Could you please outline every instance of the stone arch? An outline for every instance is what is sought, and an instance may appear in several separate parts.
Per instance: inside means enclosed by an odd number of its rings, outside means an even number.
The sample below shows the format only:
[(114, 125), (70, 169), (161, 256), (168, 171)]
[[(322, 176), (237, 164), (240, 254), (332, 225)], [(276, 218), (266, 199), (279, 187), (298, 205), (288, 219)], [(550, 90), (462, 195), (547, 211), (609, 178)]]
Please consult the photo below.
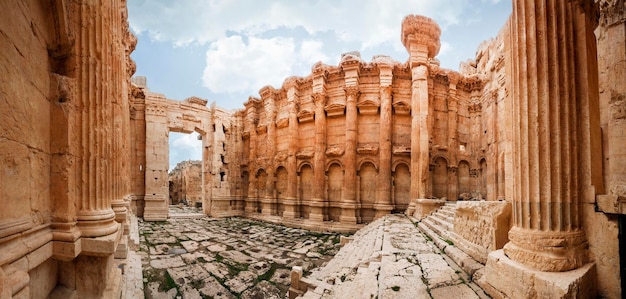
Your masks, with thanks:
[(393, 195), (394, 211), (399, 212), (404, 212), (407, 208), (410, 202), (410, 187), (411, 183), (409, 163), (401, 162), (396, 164), (393, 168), (392, 178), (393, 184)]
[(448, 155), (438, 154), (437, 154), (431, 157), (430, 165), (436, 165), (437, 160), (442, 159), (444, 160), (447, 165), (451, 164), (449, 163), (450, 159), (446, 156)]
[(303, 204), (301, 206), (300, 215), (304, 218), (308, 219), (310, 212), (310, 208), (308, 204), (313, 197), (313, 181), (314, 177), (313, 170), (312, 166), (308, 163), (302, 163), (299, 168), (298, 191), (298, 196), (300, 200)]
[(312, 169), (313, 169), (313, 165), (309, 162), (308, 161), (304, 161), (300, 163), (297, 168), (297, 172), (300, 173), (301, 173), (303, 168), (307, 166)]
[(341, 212), (340, 203), (342, 199), (343, 179), (344, 174), (343, 167), (338, 162), (334, 162), (329, 164), (327, 172), (328, 183), (327, 184), (327, 198), (329, 203), (329, 207), (328, 216), (329, 220), (338, 221), (340, 220)]
[[(410, 165), (410, 161), (408, 160), (403, 159), (399, 159), (393, 162), (391, 170), (394, 171), (396, 171), (396, 168), (402, 164), (409, 165)], [(410, 166), (409, 169), (410, 171)]]
[(467, 196), (470, 196), (472, 191), (471, 187), (470, 170), (470, 166), (469, 162), (465, 160), (459, 161), (457, 173), (458, 177), (458, 188), (459, 196), (460, 198), (463, 194), (467, 194)]
[(377, 164), (373, 159), (369, 158), (364, 158), (360, 160), (356, 168), (360, 170), (363, 166), (364, 164), (368, 163), (372, 164), (372, 165), (377, 172), (379, 169)]
[(359, 200), (361, 204), (361, 208), (360, 213), (362, 222), (367, 223), (373, 221), (375, 214), (374, 206), (377, 196), (377, 183), (378, 171), (373, 163), (365, 160), (359, 167), (358, 175), (359, 183)]
[(448, 162), (444, 157), (440, 156), (434, 160), (434, 168), (432, 174), (432, 195), (437, 198), (448, 197)]
[(326, 164), (325, 171), (328, 173), (329, 170), (332, 165), (335, 164), (339, 165), (343, 172), (343, 165), (339, 159), (331, 159), (333, 160), (329, 160)]

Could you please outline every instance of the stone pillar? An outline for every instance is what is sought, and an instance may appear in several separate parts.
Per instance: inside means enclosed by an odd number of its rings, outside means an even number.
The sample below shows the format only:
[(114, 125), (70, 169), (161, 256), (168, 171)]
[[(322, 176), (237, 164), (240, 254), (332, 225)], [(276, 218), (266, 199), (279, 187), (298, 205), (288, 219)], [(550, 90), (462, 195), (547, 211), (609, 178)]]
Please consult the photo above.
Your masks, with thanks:
[(144, 199), (145, 204), (144, 211), (144, 220), (149, 221), (165, 221), (168, 217), (168, 200), (169, 196), (168, 175), (169, 148), (168, 139), (169, 130), (168, 128), (165, 103), (164, 99), (156, 98), (149, 96), (146, 100), (146, 108), (145, 112), (146, 124), (146, 146), (145, 187), (146, 193)]
[[(587, 251), (588, 245), (582, 223), (582, 203), (594, 199), (594, 188), (602, 188), (601, 183), (594, 180), (590, 153), (594, 143), (590, 135), (590, 129), (599, 126), (590, 115), (594, 113), (593, 101), (597, 105), (598, 92), (595, 41), (593, 37), (593, 10), (578, 0), (563, 1), (557, 0), (515, 0), (513, 4), (511, 39), (509, 45), (513, 47), (511, 80), (514, 115), (514, 162), (513, 227), (509, 233), (510, 242), (505, 245), (503, 254), (498, 251), (490, 253), (486, 269), (486, 280), (497, 289), (510, 297), (527, 297), (532, 294), (539, 294), (543, 297), (595, 297), (595, 273), (593, 264), (588, 264)], [(529, 268), (540, 270), (533, 274), (533, 279), (526, 279)], [(562, 274), (543, 274), (539, 271), (555, 272), (570, 271)]]
[(324, 221), (325, 195), (326, 182), (325, 167), (326, 133), (326, 117), (324, 108), (326, 101), (326, 95), (322, 93), (313, 93), (313, 100), (315, 104), (315, 151), (313, 159), (314, 180), (312, 201), (309, 203), (310, 207), (310, 214), (309, 219), (313, 221)]
[(297, 167), (297, 161), (296, 156), (298, 148), (298, 120), (297, 116), (298, 108), (298, 98), (297, 79), (294, 77), (290, 77), (285, 82), (284, 87), (287, 91), (287, 97), (289, 116), (289, 125), (288, 129), (289, 133), (289, 143), (287, 161), (287, 170), (288, 174), (287, 181), (287, 193), (284, 201), (285, 209), (283, 213), (283, 218), (295, 218), (299, 216), (299, 204), (297, 201), (297, 188), (298, 184)]
[(256, 176), (257, 172), (256, 157), (257, 140), (256, 125), (258, 121), (255, 104), (259, 100), (250, 97), (248, 101), (244, 104), (246, 108), (245, 129), (249, 135), (249, 154), (248, 158), (249, 180), (248, 192), (246, 200), (245, 213), (248, 214), (252, 214), (257, 213), (257, 195)]
[(440, 46), (439, 36), (441, 31), (438, 25), (430, 18), (414, 15), (409, 15), (402, 21), (402, 41), (409, 54), (409, 64), (412, 70), (412, 88), (411, 111), (412, 120), (411, 131), (411, 202), (407, 211), (410, 215), (414, 210), (418, 199), (425, 199), (428, 193), (429, 171), (429, 143), (430, 133), (428, 129), (429, 94), (428, 78), (429, 74), (428, 66), (429, 60), (435, 57), (439, 50)]
[(448, 167), (448, 181), (449, 187), (447, 196), (449, 201), (456, 201), (458, 198), (458, 177), (457, 173), (458, 165), (459, 143), (458, 138), (458, 106), (457, 83), (459, 78), (451, 77), (450, 78), (447, 103), (448, 103), (448, 150), (450, 154), (450, 159)]
[(393, 64), (378, 62), (380, 82), (380, 111), (379, 154), (379, 161), (378, 188), (379, 193), (376, 203), (374, 207), (376, 211), (376, 218), (389, 214), (393, 209), (392, 200), (391, 176), (392, 132), (392, 111), (391, 107), (392, 99), (392, 72)]
[(357, 137), (357, 115), (358, 115), (356, 103), (360, 92), (357, 86), (353, 85), (345, 87), (346, 99), (346, 111), (345, 126), (346, 130), (345, 141), (345, 152), (343, 156), (344, 167), (343, 194), (341, 203), (342, 211), (340, 222), (345, 223), (355, 224), (359, 221), (357, 215), (358, 211), (357, 198), (357, 170), (356, 159)]
[(270, 86), (266, 86), (260, 90), (260, 91), (266, 114), (267, 134), (267, 138), (265, 141), (267, 152), (268, 161), (265, 169), (267, 174), (265, 197), (260, 199), (262, 207), (262, 215), (269, 216), (276, 214), (275, 207), (276, 197), (274, 193), (275, 181), (275, 174), (276, 166), (274, 162), (276, 154), (276, 121), (275, 90)]

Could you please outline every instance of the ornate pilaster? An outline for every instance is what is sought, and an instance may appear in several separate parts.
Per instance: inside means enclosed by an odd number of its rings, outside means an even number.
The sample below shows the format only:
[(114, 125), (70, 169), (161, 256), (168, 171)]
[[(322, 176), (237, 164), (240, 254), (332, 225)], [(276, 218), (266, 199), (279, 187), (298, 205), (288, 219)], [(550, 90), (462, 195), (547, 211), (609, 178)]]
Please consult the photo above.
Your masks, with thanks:
[(324, 220), (325, 194), (325, 180), (325, 157), (324, 153), (326, 149), (326, 117), (324, 107), (326, 103), (326, 93), (313, 93), (312, 97), (315, 105), (315, 153), (313, 159), (314, 182), (313, 187), (313, 197), (310, 203), (310, 220), (320, 222)]
[(266, 166), (267, 177), (265, 189), (265, 197), (260, 199), (262, 207), (261, 210), (263, 215), (268, 216), (277, 214), (275, 205), (276, 197), (274, 193), (275, 181), (275, 174), (276, 166), (274, 162), (276, 154), (276, 119), (275, 90), (270, 86), (265, 86), (260, 92), (266, 115), (267, 134), (267, 138), (265, 141), (266, 152), (268, 159)]
[(345, 123), (346, 133), (345, 152), (343, 156), (344, 168), (343, 195), (341, 203), (342, 207), (342, 213), (340, 221), (344, 223), (358, 223), (357, 210), (357, 201), (356, 197), (357, 191), (357, 178), (356, 159), (357, 137), (357, 115), (358, 115), (356, 103), (360, 92), (357, 86), (350, 86), (345, 88), (346, 98), (346, 119)]
[(392, 69), (393, 65), (388, 61), (377, 61), (380, 73), (380, 114), (379, 149), (379, 161), (378, 188), (379, 192), (375, 206), (376, 216), (378, 218), (390, 213), (393, 209), (392, 200), (391, 183), (392, 179), (391, 176), (392, 132), (392, 111), (391, 107), (392, 101)]
[(284, 204), (285, 208), (283, 215), (284, 218), (296, 218), (298, 216), (297, 188), (298, 184), (297, 167), (297, 161), (296, 156), (298, 148), (298, 120), (297, 116), (298, 110), (298, 98), (297, 79), (294, 77), (289, 77), (283, 86), (287, 89), (287, 99), (289, 115), (289, 124), (288, 131), (289, 141), (287, 161), (287, 192)]

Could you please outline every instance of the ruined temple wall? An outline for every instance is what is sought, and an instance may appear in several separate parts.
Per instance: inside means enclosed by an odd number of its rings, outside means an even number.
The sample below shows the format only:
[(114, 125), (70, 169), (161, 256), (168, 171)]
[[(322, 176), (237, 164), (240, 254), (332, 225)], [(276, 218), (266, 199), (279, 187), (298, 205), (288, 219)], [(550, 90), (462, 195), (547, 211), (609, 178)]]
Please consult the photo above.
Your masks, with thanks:
[(203, 194), (202, 183), (202, 161), (193, 161), (189, 160), (187, 161), (183, 161), (177, 164), (176, 167), (169, 172), (169, 196), (170, 204), (177, 204), (184, 201), (190, 206), (196, 206), (196, 203), (202, 203)]
[(127, 14), (124, 3), (63, 1), (3, 1), (0, 5), (1, 18), (0, 25), (0, 60), (3, 82), (0, 86), (0, 110), (3, 114), (0, 121), (0, 157), (4, 170), (0, 176), (0, 194), (3, 204), (0, 221), (0, 298), (44, 298), (61, 289), (76, 297), (119, 296), (119, 290), (111, 287), (120, 277), (120, 271), (113, 266), (113, 256), (125, 256), (126, 215), (130, 192), (130, 156), (129, 79), (135, 67), (129, 57), (136, 41), (128, 31)]

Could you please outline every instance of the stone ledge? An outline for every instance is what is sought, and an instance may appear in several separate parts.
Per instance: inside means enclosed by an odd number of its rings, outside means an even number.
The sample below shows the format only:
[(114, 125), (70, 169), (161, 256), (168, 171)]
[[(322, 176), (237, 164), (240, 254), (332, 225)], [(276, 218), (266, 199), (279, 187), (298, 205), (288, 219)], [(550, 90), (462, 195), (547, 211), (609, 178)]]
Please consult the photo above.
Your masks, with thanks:
[(104, 236), (91, 238), (81, 238), (81, 243), (82, 250), (81, 254), (92, 256), (108, 256), (114, 254), (120, 241), (123, 234), (123, 230), (121, 228), (121, 224), (118, 223), (118, 228), (116, 232), (112, 234)]
[(564, 272), (544, 272), (533, 269), (510, 259), (505, 255), (503, 250), (496, 250), (489, 254), (486, 267), (482, 270), (476, 283), (485, 290), (488, 294), (494, 298), (595, 298), (597, 293), (595, 283), (596, 273), (595, 263), (589, 263), (577, 269)]

